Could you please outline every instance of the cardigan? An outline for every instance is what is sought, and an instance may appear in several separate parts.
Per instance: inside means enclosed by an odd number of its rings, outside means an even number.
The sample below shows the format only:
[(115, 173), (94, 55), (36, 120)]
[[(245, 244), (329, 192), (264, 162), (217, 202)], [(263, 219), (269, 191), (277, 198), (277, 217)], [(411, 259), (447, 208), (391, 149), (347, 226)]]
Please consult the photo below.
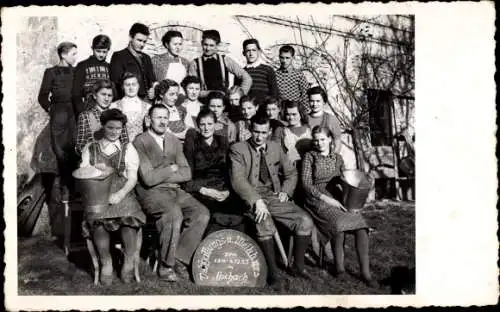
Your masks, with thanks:
[[(229, 159), (230, 163), (229, 168), (230, 181), (233, 189), (243, 200), (249, 207), (253, 207), (256, 201), (262, 198), (255, 188), (259, 185), (260, 153), (255, 149), (250, 139), (246, 141), (235, 143), (230, 147), (229, 154)], [(271, 141), (266, 142), (267, 151), (265, 154), (265, 158), (269, 171), (274, 193), (283, 192), (287, 193), (289, 197), (292, 197), (298, 180), (298, 174), (296, 169), (278, 143)], [(280, 182), (280, 173), (282, 173), (283, 180)]]

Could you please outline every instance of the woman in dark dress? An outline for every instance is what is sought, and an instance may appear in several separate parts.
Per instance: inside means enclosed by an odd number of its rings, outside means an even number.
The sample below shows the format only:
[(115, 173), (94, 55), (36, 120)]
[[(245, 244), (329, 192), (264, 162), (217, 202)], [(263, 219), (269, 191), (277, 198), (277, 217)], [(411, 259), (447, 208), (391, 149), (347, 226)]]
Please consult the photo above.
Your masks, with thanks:
[(343, 158), (339, 154), (334, 152), (334, 137), (328, 128), (317, 126), (312, 129), (313, 143), (313, 150), (305, 154), (302, 164), (302, 170), (301, 175), (303, 187), (306, 193), (305, 206), (312, 216), (318, 229), (331, 243), (334, 249), (336, 272), (339, 276), (345, 273), (344, 260), (344, 242), (346, 233), (354, 233), (358, 258), (364, 282), (370, 286), (376, 286), (376, 281), (372, 278), (369, 266), (369, 246), (368, 227), (361, 213), (348, 212), (339, 201), (341, 197), (339, 195), (340, 191), (338, 182), (344, 168)]
[(212, 217), (211, 224), (243, 230), (242, 225), (243, 216), (238, 209), (241, 205), (235, 204), (235, 199), (229, 190), (226, 159), (229, 146), (227, 137), (215, 134), (216, 117), (214, 112), (207, 108), (203, 108), (198, 115), (196, 120), (199, 130), (191, 135), (187, 136), (184, 145), (184, 152), (192, 172), (192, 180), (187, 182), (185, 186), (185, 190), (190, 193), (210, 210)]
[(114, 169), (108, 206), (101, 212), (86, 214), (85, 220), (82, 224), (83, 236), (92, 238), (97, 249), (101, 264), (100, 281), (106, 285), (111, 285), (113, 277), (113, 268), (110, 253), (110, 232), (119, 231), (124, 245), (124, 259), (121, 271), (122, 282), (128, 283), (132, 280), (135, 261), (134, 255), (137, 250), (137, 239), (138, 231), (145, 222), (146, 218), (135, 196), (133, 189), (137, 181), (137, 173), (139, 165), (139, 156), (131, 143), (122, 144), (119, 139), (128, 118), (119, 109), (111, 109), (103, 112), (100, 119), (103, 130), (103, 139), (87, 144), (82, 151), (82, 161), (79, 167), (86, 167), (91, 165), (98, 168), (110, 167)]

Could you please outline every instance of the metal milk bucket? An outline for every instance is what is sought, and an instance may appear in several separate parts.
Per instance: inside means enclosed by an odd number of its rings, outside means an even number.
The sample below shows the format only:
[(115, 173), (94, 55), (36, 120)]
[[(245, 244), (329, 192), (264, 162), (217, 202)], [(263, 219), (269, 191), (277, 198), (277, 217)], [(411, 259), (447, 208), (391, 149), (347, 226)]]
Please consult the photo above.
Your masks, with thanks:
[(373, 178), (366, 173), (360, 170), (345, 170), (341, 179), (343, 187), (343, 201), (344, 207), (350, 211), (355, 210), (353, 211), (362, 209), (365, 203), (370, 191), (373, 186)]
[(81, 167), (73, 172), (73, 176), (76, 181), (76, 186), (81, 194), (82, 203), (88, 217), (92, 218), (92, 215), (100, 214), (104, 212), (108, 205), (109, 198), (113, 176), (114, 169), (108, 166), (105, 170), (99, 169), (102, 173), (96, 176), (92, 171), (96, 172), (95, 167), (91, 166), (89, 167)]

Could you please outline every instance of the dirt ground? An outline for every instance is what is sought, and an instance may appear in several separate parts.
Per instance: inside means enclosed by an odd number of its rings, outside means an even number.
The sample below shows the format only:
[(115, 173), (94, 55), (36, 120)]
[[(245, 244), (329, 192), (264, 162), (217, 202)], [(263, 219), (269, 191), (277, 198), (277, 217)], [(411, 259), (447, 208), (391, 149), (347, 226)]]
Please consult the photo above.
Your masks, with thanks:
[(18, 284), (19, 295), (198, 295), (221, 294), (267, 294), (271, 295), (290, 294), (390, 294), (394, 287), (394, 277), (390, 274), (397, 269), (415, 268), (415, 205), (412, 203), (386, 201), (373, 203), (365, 207), (363, 214), (373, 230), (371, 234), (371, 266), (373, 274), (380, 284), (379, 288), (369, 288), (359, 281), (358, 274), (359, 270), (352, 236), (346, 238), (346, 267), (350, 274), (341, 278), (334, 278), (325, 270), (311, 264), (308, 269), (314, 277), (313, 282), (295, 278), (288, 275), (282, 288), (278, 290), (267, 287), (261, 288), (234, 288), (198, 287), (190, 281), (184, 280), (174, 284), (162, 281), (155, 275), (145, 262), (141, 263), (141, 283), (124, 284), (116, 277), (112, 286), (93, 286), (90, 258), (85, 250), (74, 254), (68, 259), (61, 248), (47, 236), (47, 229), (38, 226), (35, 230), (36, 235), (29, 238), (20, 238), (18, 246)]

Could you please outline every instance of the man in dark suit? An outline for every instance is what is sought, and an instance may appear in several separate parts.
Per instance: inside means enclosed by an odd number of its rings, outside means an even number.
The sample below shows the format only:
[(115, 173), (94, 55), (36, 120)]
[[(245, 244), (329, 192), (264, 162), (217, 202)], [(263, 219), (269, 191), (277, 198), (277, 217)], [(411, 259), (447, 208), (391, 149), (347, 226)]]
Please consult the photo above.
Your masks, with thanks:
[(117, 99), (123, 98), (123, 91), (120, 86), (122, 77), (125, 72), (129, 72), (137, 74), (139, 78), (139, 90), (138, 95), (143, 99), (147, 97), (152, 100), (153, 96), (153, 83), (156, 81), (151, 60), (151, 59), (148, 55), (142, 52), (143, 49), (150, 33), (149, 29), (146, 25), (139, 23), (134, 23), (130, 29), (129, 34), (130, 39), (128, 46), (124, 49), (113, 53), (110, 64), (110, 77), (117, 88)]
[[(311, 232), (313, 227), (313, 222), (307, 213), (302, 209), (294, 204), (290, 199), (296, 187), (298, 175), (296, 170), (279, 144), (267, 140), (270, 133), (270, 126), (268, 117), (262, 114), (258, 114), (251, 119), (251, 138), (246, 141), (237, 143), (232, 145), (229, 152), (230, 166), (230, 178), (233, 189), (249, 207), (249, 212), (255, 221), (258, 239), (265, 255), (269, 267), (268, 284), (276, 284), (280, 279), (275, 259), (274, 243), (272, 239), (276, 230), (273, 220), (282, 224), (292, 231), (295, 236), (294, 264), (291, 270), (292, 275), (310, 279), (309, 273), (304, 268), (304, 254), (309, 244)], [(279, 178), (279, 172), (283, 173), (283, 182)]]
[(140, 203), (147, 214), (156, 219), (156, 226), (160, 234), (160, 242), (161, 264), (158, 270), (159, 277), (172, 282), (177, 281), (177, 273), (185, 278), (189, 277), (187, 268), (191, 262), (192, 257), (204, 233), (210, 218), (210, 214), (207, 208), (189, 194), (180, 189), (179, 183), (191, 180), (191, 170), (183, 153), (182, 143), (173, 135), (166, 132), (168, 120), (168, 111), (166, 107), (158, 104), (151, 107), (149, 111), (150, 125), (149, 130), (136, 136), (133, 144), (138, 153), (140, 162), (138, 173), (139, 178), (136, 188)]

